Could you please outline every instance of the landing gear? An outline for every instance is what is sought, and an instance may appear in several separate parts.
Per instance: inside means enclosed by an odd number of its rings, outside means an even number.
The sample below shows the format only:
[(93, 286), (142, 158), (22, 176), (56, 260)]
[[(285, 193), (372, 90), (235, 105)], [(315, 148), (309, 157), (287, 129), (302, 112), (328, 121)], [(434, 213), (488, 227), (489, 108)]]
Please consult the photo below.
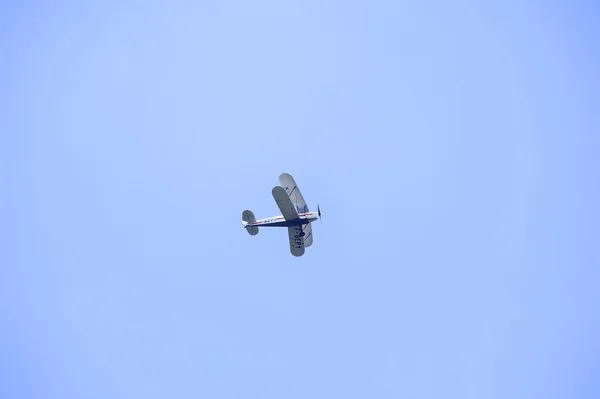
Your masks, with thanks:
[(298, 235), (301, 237), (303, 237), (307, 234), (304, 231), (304, 230), (306, 226), (307, 225), (302, 225), (299, 226), (301, 231)]

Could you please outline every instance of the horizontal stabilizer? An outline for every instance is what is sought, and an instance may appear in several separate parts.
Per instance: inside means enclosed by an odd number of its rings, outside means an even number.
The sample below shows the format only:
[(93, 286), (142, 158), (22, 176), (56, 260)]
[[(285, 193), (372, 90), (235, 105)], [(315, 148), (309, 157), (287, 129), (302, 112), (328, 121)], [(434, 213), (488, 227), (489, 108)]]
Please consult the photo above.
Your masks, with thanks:
[(250, 235), (257, 235), (260, 229), (256, 226), (248, 226), (249, 223), (253, 223), (256, 222), (255, 216), (254, 216), (253, 212), (249, 210), (245, 210), (242, 214), (242, 223)]
[(256, 221), (256, 219), (252, 211), (248, 210), (244, 210), (242, 214), (242, 220), (249, 223), (252, 223)]

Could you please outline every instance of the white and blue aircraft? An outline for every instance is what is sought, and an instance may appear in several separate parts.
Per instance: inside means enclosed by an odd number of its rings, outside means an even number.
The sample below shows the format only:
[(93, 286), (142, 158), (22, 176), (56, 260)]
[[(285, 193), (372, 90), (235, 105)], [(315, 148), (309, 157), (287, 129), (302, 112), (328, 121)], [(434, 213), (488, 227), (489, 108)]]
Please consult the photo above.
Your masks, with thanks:
[(293, 255), (298, 257), (303, 255), (306, 247), (312, 246), (313, 240), (311, 223), (321, 217), (321, 213), (318, 205), (318, 212), (310, 212), (306, 203), (292, 176), (286, 173), (282, 173), (279, 178), (281, 186), (277, 186), (272, 189), (272, 194), (282, 214), (274, 217), (256, 220), (252, 211), (248, 210), (243, 211), (242, 216), (242, 225), (247, 230), (250, 235), (257, 235), (259, 231), (259, 227), (287, 227), (289, 237), (290, 251)]

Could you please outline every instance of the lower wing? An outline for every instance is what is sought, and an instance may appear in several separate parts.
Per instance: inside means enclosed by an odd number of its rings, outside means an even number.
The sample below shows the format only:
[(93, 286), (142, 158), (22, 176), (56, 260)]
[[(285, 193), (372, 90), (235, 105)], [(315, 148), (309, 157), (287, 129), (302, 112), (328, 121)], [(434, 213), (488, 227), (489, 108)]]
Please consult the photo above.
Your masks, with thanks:
[(303, 255), (305, 251), (305, 246), (304, 237), (300, 236), (302, 230), (301, 226), (290, 226), (288, 228), (290, 251), (293, 255), (298, 257)]
[(313, 241), (313, 237), (311, 223), (308, 223), (308, 224), (304, 226), (304, 234), (305, 232), (304, 241), (304, 246), (307, 247), (311, 246)]

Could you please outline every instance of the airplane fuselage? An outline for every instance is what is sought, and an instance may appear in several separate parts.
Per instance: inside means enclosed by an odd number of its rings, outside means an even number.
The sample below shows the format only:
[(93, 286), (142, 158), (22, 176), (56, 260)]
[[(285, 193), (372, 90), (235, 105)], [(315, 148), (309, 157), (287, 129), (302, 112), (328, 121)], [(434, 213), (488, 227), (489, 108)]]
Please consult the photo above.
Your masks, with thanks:
[(290, 221), (286, 221), (282, 215), (274, 216), (275, 217), (261, 219), (254, 222), (248, 222), (242, 221), (242, 225), (245, 227), (255, 226), (258, 227), (285, 227), (302, 225), (310, 223), (318, 219), (318, 212), (310, 212), (306, 213), (302, 213), (298, 214), (298, 219)]

